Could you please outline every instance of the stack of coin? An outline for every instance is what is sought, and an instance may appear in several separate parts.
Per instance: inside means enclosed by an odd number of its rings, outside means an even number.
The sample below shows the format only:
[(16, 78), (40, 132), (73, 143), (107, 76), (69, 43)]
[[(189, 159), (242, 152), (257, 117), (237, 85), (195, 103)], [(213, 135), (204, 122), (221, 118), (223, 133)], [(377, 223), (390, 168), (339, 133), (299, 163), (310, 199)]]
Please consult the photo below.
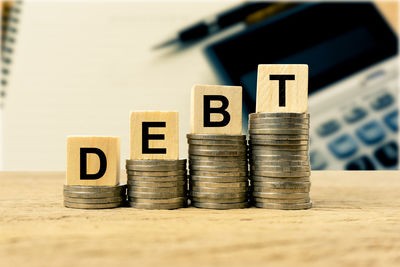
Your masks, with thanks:
[(244, 208), (248, 207), (248, 169), (247, 154), (246, 135), (222, 135), (200, 134), (188, 134), (189, 154), (189, 166), (190, 174), (189, 178), (190, 192), (190, 196), (192, 205), (199, 208), (222, 209), (229, 209)]
[(126, 165), (128, 180), (128, 195), (129, 205), (132, 207), (146, 209), (173, 209), (182, 208), (187, 206), (187, 181), (186, 160), (127, 160)]
[(249, 143), (251, 174), (251, 185), (253, 200), (255, 207), (277, 209), (306, 209), (311, 208), (312, 204), (309, 197), (310, 183), (309, 140), (309, 114), (301, 113), (254, 113), (249, 115), (249, 130), (250, 138)]
[(99, 209), (114, 208), (122, 206), (126, 203), (126, 185), (106, 186), (86, 186), (68, 185), (64, 185), (64, 203), (65, 207), (73, 208), (90, 209)]

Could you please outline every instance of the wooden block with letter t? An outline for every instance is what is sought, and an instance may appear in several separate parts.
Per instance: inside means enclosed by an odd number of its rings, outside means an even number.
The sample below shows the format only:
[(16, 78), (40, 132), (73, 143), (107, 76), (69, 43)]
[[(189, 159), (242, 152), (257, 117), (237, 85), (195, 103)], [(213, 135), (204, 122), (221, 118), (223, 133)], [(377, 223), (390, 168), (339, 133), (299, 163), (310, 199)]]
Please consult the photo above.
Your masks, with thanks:
[(179, 159), (179, 116), (178, 112), (172, 111), (133, 111), (130, 116), (130, 158), (134, 160), (149, 160), (153, 159), (174, 160)]
[(242, 87), (238, 86), (199, 85), (194, 85), (192, 89), (191, 108), (191, 133), (196, 134), (210, 134), (233, 135), (242, 135)]
[(305, 113), (307, 112), (308, 91), (308, 65), (300, 64), (274, 64), (270, 65), (259, 65), (258, 67), (256, 113), (265, 112), (282, 112)]
[(119, 184), (120, 164), (120, 137), (84, 136), (69, 136), (67, 139), (67, 157), (66, 180), (67, 185), (103, 186), (114, 186)]

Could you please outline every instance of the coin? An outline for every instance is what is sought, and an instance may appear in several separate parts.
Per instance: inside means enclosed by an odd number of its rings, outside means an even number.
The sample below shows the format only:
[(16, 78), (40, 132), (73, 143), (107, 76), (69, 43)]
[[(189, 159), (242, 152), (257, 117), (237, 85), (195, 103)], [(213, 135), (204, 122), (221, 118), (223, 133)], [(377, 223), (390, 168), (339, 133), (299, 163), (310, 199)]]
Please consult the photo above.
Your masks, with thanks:
[(193, 197), (203, 198), (214, 199), (219, 199), (217, 200), (223, 199), (242, 198), (246, 197), (247, 195), (247, 191), (243, 192), (235, 193), (217, 193), (201, 192), (193, 191), (189, 194)]
[(231, 193), (240, 193), (247, 192), (249, 188), (245, 187), (230, 187), (226, 188), (222, 187), (211, 187), (193, 186), (191, 184), (190, 188), (192, 192), (209, 193), (224, 193), (222, 194)]
[(174, 187), (146, 187), (132, 186), (128, 186), (128, 190), (130, 191), (141, 192), (155, 192), (159, 193), (178, 192), (184, 193), (185, 192), (185, 188), (184, 186)]
[(309, 147), (305, 145), (293, 146), (288, 146), (290, 145), (284, 146), (277, 146), (259, 145), (251, 145), (249, 148), (249, 152), (252, 153), (256, 153), (260, 152), (267, 153), (270, 151), (274, 151), (287, 152), (297, 153), (299, 151), (305, 152), (304, 151), (308, 152), (309, 148)]
[(253, 188), (252, 186), (252, 191), (254, 192), (258, 192), (275, 193), (308, 193), (310, 192), (310, 188), (279, 188), (267, 187), (257, 186), (255, 184)]
[(187, 138), (190, 139), (196, 139), (201, 140), (205, 139), (210, 140), (244, 140), (246, 139), (246, 135), (222, 135), (204, 134), (187, 134)]
[(209, 145), (189, 145), (189, 149), (207, 150), (224, 151), (231, 151), (231, 150), (235, 151), (246, 150), (247, 146), (247, 144), (245, 143), (241, 145), (227, 145), (223, 146)]
[(190, 164), (190, 170), (207, 171), (227, 172), (233, 172), (231, 171), (238, 172), (247, 172), (248, 170), (248, 166), (233, 166), (229, 167), (221, 166), (223, 167), (217, 166), (201, 166), (192, 164), (191, 166)]
[(116, 197), (100, 198), (92, 198), (94, 199), (86, 198), (80, 198), (68, 197), (64, 196), (64, 201), (71, 203), (75, 203), (92, 204), (98, 204), (111, 203), (120, 202), (124, 201), (124, 198), (120, 197)]
[(212, 156), (245, 156), (247, 152), (245, 151), (247, 150), (210, 150), (198, 149), (194, 149), (189, 147), (189, 154), (193, 155)]
[(308, 159), (306, 160), (289, 160), (282, 159), (278, 160), (265, 160), (249, 161), (253, 164), (252, 165), (262, 166), (266, 166), (284, 167), (293, 167), (310, 166), (310, 163)]
[(261, 166), (253, 164), (251, 168), (251, 171), (262, 171), (281, 172), (307, 172), (311, 171), (311, 170), (310, 166), (275, 166), (261, 165)]
[(86, 209), (103, 209), (120, 207), (123, 203), (122, 202), (108, 203), (94, 204), (80, 203), (76, 203), (64, 201), (64, 206), (69, 208)]
[(106, 192), (116, 192), (116, 191), (120, 192), (126, 189), (126, 185), (106, 186), (89, 186), (69, 185), (64, 185), (64, 191), (79, 192), (89, 192), (93, 193)]
[(132, 171), (128, 170), (127, 173), (128, 175), (143, 176), (152, 176), (150, 177), (159, 176), (177, 176), (186, 174), (186, 170), (168, 171), (150, 171), (152, 172), (146, 171)]
[(249, 205), (249, 203), (247, 202), (233, 203), (213, 203), (197, 202), (193, 201), (192, 204), (194, 207), (212, 209), (238, 209), (247, 208)]
[(164, 176), (166, 177), (160, 176), (153, 176), (155, 177), (147, 176), (141, 176), (129, 175), (127, 176), (128, 180), (134, 181), (153, 182), (171, 182), (182, 181), (186, 180), (186, 175), (174, 176)]
[(274, 140), (256, 139), (252, 139), (249, 141), (249, 145), (270, 145), (270, 146), (274, 145), (285, 146), (300, 145), (304, 145), (308, 146), (309, 145), (309, 141), (307, 140)]
[(255, 123), (250, 123), (249, 125), (249, 129), (309, 129), (309, 125), (308, 124), (304, 124), (286, 123), (259, 123), (253, 124)]
[(308, 153), (305, 156), (303, 152), (302, 154), (304, 155), (296, 155), (293, 153), (289, 153), (291, 154), (281, 155), (251, 155), (250, 161), (251, 163), (258, 162), (266, 162), (270, 161), (270, 162), (274, 161), (281, 162), (288, 162), (294, 161), (292, 162), (301, 161), (305, 161), (309, 162), (309, 158)]
[(250, 135), (250, 140), (282, 140), (280, 141), (289, 140), (309, 140), (309, 135), (307, 134), (300, 134), (296, 135), (290, 134), (254, 134)]
[(248, 186), (248, 182), (247, 181), (243, 182), (232, 182), (224, 183), (210, 182), (192, 181), (190, 185), (202, 187), (221, 188), (235, 188), (246, 187)]
[(293, 178), (277, 178), (258, 176), (251, 176), (251, 181), (254, 182), (275, 182), (279, 183), (292, 182), (309, 182), (310, 180), (310, 178), (309, 177)]
[(309, 193), (282, 193), (264, 192), (252, 192), (253, 197), (263, 198), (267, 198), (286, 199), (300, 199), (307, 198), (309, 197)]
[(242, 161), (248, 160), (247, 159), (247, 155), (245, 154), (238, 156), (209, 156), (195, 155), (189, 154), (189, 157), (190, 161), (203, 160), (207, 161), (222, 162)]
[(309, 209), (312, 207), (312, 203), (311, 201), (307, 203), (299, 203), (291, 204), (283, 203), (285, 204), (277, 203), (270, 203), (256, 202), (255, 205), (256, 207), (261, 208), (274, 209), (293, 210), (305, 209)]
[(307, 135), (309, 134), (309, 130), (307, 129), (300, 129), (296, 128), (290, 129), (272, 129), (267, 128), (263, 129), (251, 129), (249, 130), (249, 134), (274, 134), (295, 135)]
[(126, 165), (139, 165), (158, 166), (186, 166), (186, 159), (181, 159), (183, 160), (126, 160)]
[(167, 182), (150, 182), (140, 181), (128, 180), (128, 185), (142, 187), (159, 187), (157, 188), (166, 187), (175, 187), (184, 186), (186, 183), (186, 181)]
[(255, 150), (250, 150), (251, 155), (258, 156), (273, 156), (271, 155), (284, 157), (289, 156), (309, 156), (308, 150), (293, 151), (279, 150), (266, 150), (259, 149)]
[(254, 186), (267, 188), (286, 189), (293, 189), (298, 188), (305, 189), (309, 189), (311, 184), (310, 182), (258, 182), (254, 181), (253, 184)]
[(244, 182), (248, 181), (248, 177), (246, 176), (236, 177), (224, 177), (206, 176), (201, 176), (191, 175), (190, 178), (191, 181), (213, 182), (222, 182), (220, 183), (229, 182)]
[(247, 171), (237, 172), (233, 171), (229, 172), (221, 172), (213, 171), (215, 172), (208, 171), (204, 171), (190, 170), (190, 175), (202, 176), (206, 176), (225, 177), (236, 177), (247, 176)]
[(310, 202), (310, 198), (308, 196), (307, 198), (297, 199), (279, 199), (269, 198), (271, 199), (265, 198), (255, 198), (254, 197), (253, 202), (270, 203), (287, 204), (307, 203)]
[(197, 202), (214, 203), (222, 203), (220, 204), (227, 203), (236, 203), (247, 202), (247, 197), (245, 196), (243, 196), (239, 198), (223, 199), (209, 198), (205, 198), (191, 197), (192, 201)]
[(191, 160), (190, 159), (189, 164), (190, 167), (195, 166), (204, 166), (209, 167), (213, 166), (222, 167), (227, 167), (246, 166), (246, 168), (248, 164), (247, 160), (225, 161), (227, 162), (218, 161), (214, 161), (198, 160)]
[(128, 202), (130, 207), (132, 207), (140, 209), (166, 209), (166, 210), (183, 208), (187, 206), (187, 204), (182, 202), (176, 203), (160, 203), (162, 204), (154, 203), (146, 203), (132, 202)]
[(269, 123), (286, 123), (305, 124), (309, 124), (310, 121), (309, 118), (294, 118), (276, 117), (266, 117), (262, 118), (253, 118), (249, 120), (249, 124)]
[(144, 165), (126, 165), (126, 169), (129, 170), (140, 171), (151, 172), (156, 171), (154, 172), (167, 171), (173, 171), (184, 170), (185, 168), (186, 167), (175, 165), (176, 166), (162, 165), (158, 166)]
[(105, 192), (93, 193), (84, 192), (80, 192), (64, 191), (64, 195), (65, 197), (80, 198), (88, 198), (93, 199), (100, 198), (117, 197), (125, 195), (126, 192), (124, 191)]
[(137, 192), (129, 190), (127, 194), (129, 197), (140, 198), (148, 198), (152, 199), (157, 198), (163, 199), (170, 198), (181, 197), (185, 196), (185, 193), (179, 192), (160, 192), (162, 193), (154, 192)]
[(282, 172), (276, 171), (252, 171), (252, 175), (262, 176), (271, 177), (303, 177), (310, 176), (310, 172), (308, 171), (300, 171), (286, 172), (280, 171)]
[(185, 202), (188, 200), (184, 197), (179, 197), (164, 199), (155, 199), (143, 198), (139, 198), (129, 197), (129, 202), (144, 203), (152, 203), (156, 204), (171, 203), (180, 203)]
[(281, 112), (277, 113), (269, 113), (271, 112), (266, 113), (262, 112), (264, 113), (253, 113), (249, 114), (249, 118), (250, 120), (256, 118), (309, 118), (310, 116), (310, 114), (306, 113), (285, 113)]
[(238, 140), (209, 140), (205, 139), (201, 140), (192, 139), (188, 139), (188, 144), (191, 145), (209, 145), (222, 146), (229, 145), (237, 145), (241, 146), (246, 145), (246, 139)]

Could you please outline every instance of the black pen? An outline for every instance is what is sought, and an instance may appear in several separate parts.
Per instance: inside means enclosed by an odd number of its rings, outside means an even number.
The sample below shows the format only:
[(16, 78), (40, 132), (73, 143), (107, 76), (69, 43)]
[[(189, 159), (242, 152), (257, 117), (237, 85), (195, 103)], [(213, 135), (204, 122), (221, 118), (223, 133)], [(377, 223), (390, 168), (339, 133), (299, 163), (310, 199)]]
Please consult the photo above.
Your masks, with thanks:
[(274, 3), (262, 2), (257, 3), (246, 3), (239, 6), (233, 9), (227, 11), (220, 14), (216, 15), (214, 19), (210, 21), (202, 21), (191, 26), (179, 32), (178, 32), (177, 36), (171, 39), (153, 47), (153, 49), (157, 49), (165, 47), (174, 44), (182, 44), (191, 43), (199, 40), (221, 30), (226, 28), (239, 22), (244, 21), (247, 16), (259, 10), (268, 7)]

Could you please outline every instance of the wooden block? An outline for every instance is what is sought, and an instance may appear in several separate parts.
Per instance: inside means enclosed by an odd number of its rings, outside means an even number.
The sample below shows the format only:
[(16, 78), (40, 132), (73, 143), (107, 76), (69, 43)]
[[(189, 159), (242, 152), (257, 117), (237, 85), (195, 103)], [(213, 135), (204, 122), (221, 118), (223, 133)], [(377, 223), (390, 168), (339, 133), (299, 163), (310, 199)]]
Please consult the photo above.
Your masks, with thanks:
[(178, 112), (172, 111), (137, 111), (131, 112), (130, 119), (130, 158), (135, 160), (140, 159), (156, 159), (175, 160), (179, 159), (179, 116)]
[(259, 65), (258, 68), (257, 91), (256, 112), (288, 112), (303, 113), (307, 112), (308, 90), (308, 65), (300, 64), (274, 64), (272, 65)]
[(210, 134), (233, 135), (242, 135), (242, 87), (238, 86), (199, 85), (194, 85), (192, 89), (191, 108), (191, 133), (198, 134)]
[(66, 180), (66, 185), (108, 186), (119, 185), (120, 165), (120, 137), (70, 136), (67, 139), (67, 157)]

